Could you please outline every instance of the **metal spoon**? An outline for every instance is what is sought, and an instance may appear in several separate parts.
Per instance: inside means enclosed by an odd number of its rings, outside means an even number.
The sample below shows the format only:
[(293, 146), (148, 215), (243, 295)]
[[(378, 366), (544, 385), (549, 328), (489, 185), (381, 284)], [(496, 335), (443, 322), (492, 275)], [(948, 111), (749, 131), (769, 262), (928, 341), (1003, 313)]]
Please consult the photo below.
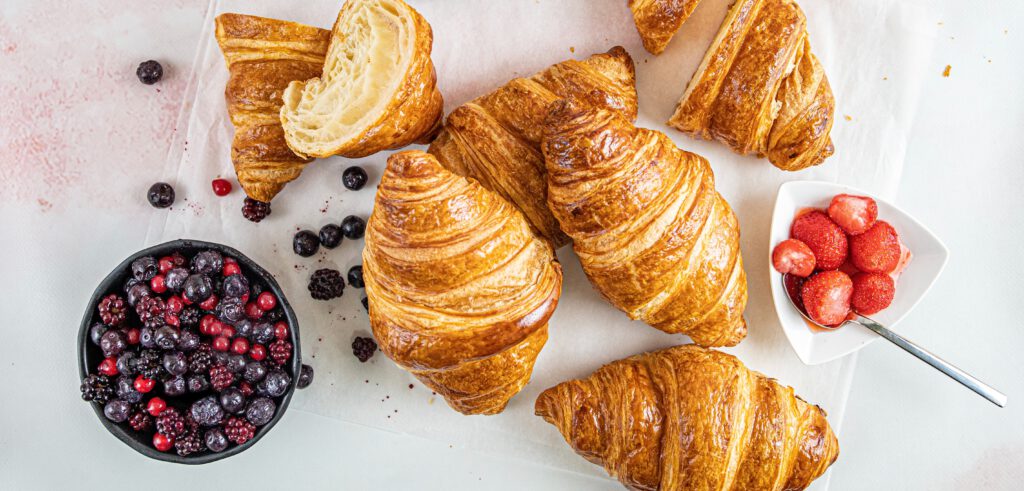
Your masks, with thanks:
[(857, 324), (872, 331), (906, 351), (1000, 407), (1004, 407), (1007, 401), (1007, 396), (995, 389), (917, 345), (909, 340), (893, 332), (870, 318), (854, 313), (854, 319), (848, 319), (838, 326), (825, 326), (811, 319), (794, 301), (789, 295), (785, 280), (787, 275), (783, 274), (782, 278), (784, 290), (794, 308), (809, 322), (823, 329), (832, 330), (847, 324)]

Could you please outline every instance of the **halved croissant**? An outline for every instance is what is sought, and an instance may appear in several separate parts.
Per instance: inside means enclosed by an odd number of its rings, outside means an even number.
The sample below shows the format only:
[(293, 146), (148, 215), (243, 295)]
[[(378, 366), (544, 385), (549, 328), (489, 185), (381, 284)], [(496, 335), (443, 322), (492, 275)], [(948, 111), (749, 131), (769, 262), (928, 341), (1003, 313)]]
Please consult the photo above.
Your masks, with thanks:
[(636, 27), (646, 50), (655, 55), (662, 53), (675, 34), (697, 6), (701, 0), (629, 0), (628, 5), (633, 14)]
[(687, 334), (694, 342), (703, 346), (729, 346), (737, 344), (747, 333), (742, 314), (747, 300), (746, 279), (739, 247), (739, 224), (729, 205), (715, 190), (713, 171), (703, 157), (678, 149), (668, 137), (659, 132), (637, 127), (614, 112), (586, 107), (568, 99), (553, 103), (544, 128), (544, 153), (548, 167), (548, 204), (564, 230), (573, 240), (575, 250), (590, 281), (603, 296), (634, 319), (640, 319), (665, 332)]
[(519, 208), (534, 227), (557, 247), (569, 242), (546, 205), (546, 182), (543, 156), (540, 150), (542, 128), (547, 106), (560, 98), (573, 97), (590, 104), (615, 110), (631, 121), (637, 116), (637, 100), (633, 61), (624, 48), (616, 46), (606, 53), (593, 55), (583, 61), (569, 60), (554, 65), (528, 78), (516, 78), (492, 92), (456, 108), (447, 118), (444, 128), (428, 150), (448, 169), (460, 175), (473, 177), (486, 187), (500, 194)]
[(528, 382), (537, 356), (547, 338), (547, 323), (559, 300), (562, 277), (560, 266), (549, 243), (536, 235), (520, 212), (500, 196), (467, 179), (445, 170), (430, 153), (407, 151), (391, 155), (378, 189), (375, 206), (367, 227), (363, 257), (363, 269), (372, 329), (384, 353), (446, 399), (451, 407), (465, 414), (494, 414), (502, 411), (508, 402)]
[(793, 0), (737, 0), (730, 9), (716, 38), (689, 84), (668, 124), (695, 137), (722, 141), (741, 154), (755, 153), (761, 156), (767, 155), (772, 164), (784, 170), (794, 171), (822, 163), (835, 150), (829, 135), (834, 119), (834, 101), (830, 86), (819, 61), (810, 50), (804, 13)]
[(603, 468), (632, 490), (742, 490), (775, 491), (804, 489), (838, 458), (839, 444), (827, 421), (825, 412), (794, 395), (793, 389), (746, 368), (736, 357), (690, 344), (634, 356), (605, 365), (585, 379), (568, 381), (540, 393), (534, 411), (558, 429), (575, 452)]
[(431, 58), (432, 32), (429, 24), (421, 15), (401, 0), (347, 0), (340, 12), (333, 28), (322, 76), (303, 81), (293, 81), (284, 92), (280, 117), (288, 145), (299, 155), (322, 158), (334, 155), (356, 158), (372, 154), (382, 150), (400, 148), (415, 142), (429, 143), (441, 123), (443, 104)]
[(235, 128), (231, 157), (239, 183), (248, 196), (259, 201), (270, 202), (287, 183), (297, 178), (309, 161), (293, 153), (286, 143), (280, 121), (281, 93), (290, 82), (297, 79), (302, 80), (320, 75), (331, 31), (292, 22), (226, 12), (217, 17), (215, 35), (224, 56), (230, 75), (225, 91), (228, 112)]

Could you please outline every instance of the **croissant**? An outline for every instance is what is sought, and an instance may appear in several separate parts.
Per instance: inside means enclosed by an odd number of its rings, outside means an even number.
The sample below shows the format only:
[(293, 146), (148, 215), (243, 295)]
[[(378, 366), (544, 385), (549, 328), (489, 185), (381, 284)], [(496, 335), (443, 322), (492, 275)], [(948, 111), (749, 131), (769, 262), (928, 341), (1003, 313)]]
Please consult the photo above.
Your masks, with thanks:
[(557, 247), (569, 242), (546, 206), (546, 182), (543, 156), (540, 150), (542, 128), (547, 106), (562, 97), (574, 97), (588, 104), (610, 108), (632, 121), (637, 117), (637, 104), (634, 64), (630, 56), (622, 47), (614, 47), (606, 53), (594, 55), (582, 61), (570, 60), (556, 64), (528, 78), (517, 78), (498, 89), (456, 108), (447, 118), (444, 128), (428, 150), (448, 169), (460, 175), (473, 177), (486, 187), (498, 193), (518, 207), (534, 227)]
[(697, 6), (700, 0), (629, 0), (628, 5), (633, 15), (636, 27), (646, 50), (655, 55), (662, 53), (675, 34)]
[(224, 56), (230, 75), (225, 92), (228, 113), (235, 129), (231, 157), (240, 185), (249, 197), (259, 201), (270, 202), (288, 182), (298, 178), (308, 160), (294, 154), (286, 144), (279, 118), (282, 91), (292, 80), (309, 78), (320, 75), (330, 36), (330, 31), (291, 22), (226, 12), (217, 17), (215, 35)]
[(586, 275), (599, 292), (632, 319), (640, 319), (665, 332), (686, 334), (701, 346), (729, 346), (737, 344), (747, 333), (742, 313), (747, 300), (746, 279), (739, 247), (739, 224), (729, 205), (715, 190), (713, 172), (705, 158), (679, 149), (661, 132), (636, 127), (620, 115), (604, 109), (589, 108), (568, 99), (553, 103), (545, 123), (543, 148), (548, 172), (548, 203), (554, 215), (572, 240)]
[(565, 382), (542, 392), (535, 403), (535, 413), (557, 427), (568, 443), (579, 455), (600, 466), (630, 489), (671, 491), (680, 490), (757, 490), (772, 491), (804, 489), (838, 458), (839, 444), (827, 421), (825, 411), (795, 396), (792, 388), (745, 367), (735, 356), (687, 344), (634, 356), (605, 365), (587, 378)]
[(354, 158), (366, 156), (382, 150), (400, 148), (415, 142), (428, 144), (440, 126), (443, 107), (442, 95), (436, 86), (436, 76), (431, 58), (432, 28), (421, 15), (401, 0), (347, 0), (340, 12), (333, 28), (322, 76), (290, 83), (284, 93), (280, 117), (287, 143), (298, 155), (322, 158), (337, 155)]
[(417, 150), (392, 154), (378, 188), (375, 206), (366, 229), (363, 269), (372, 330), (384, 353), (443, 397), (453, 409), (466, 414), (495, 414), (501, 412), (509, 401), (528, 382), (537, 356), (547, 339), (547, 324), (561, 294), (562, 270), (549, 243), (534, 233), (525, 218), (507, 201), (473, 181), (446, 171), (433, 156)]
[(675, 128), (699, 138), (720, 140), (740, 154), (755, 153), (766, 157), (779, 169), (794, 171), (822, 163), (835, 150), (829, 135), (834, 119), (834, 99), (822, 66), (811, 50), (806, 30), (806, 19), (798, 5), (791, 0), (737, 0), (730, 9), (713, 43), (689, 84), (669, 122)]

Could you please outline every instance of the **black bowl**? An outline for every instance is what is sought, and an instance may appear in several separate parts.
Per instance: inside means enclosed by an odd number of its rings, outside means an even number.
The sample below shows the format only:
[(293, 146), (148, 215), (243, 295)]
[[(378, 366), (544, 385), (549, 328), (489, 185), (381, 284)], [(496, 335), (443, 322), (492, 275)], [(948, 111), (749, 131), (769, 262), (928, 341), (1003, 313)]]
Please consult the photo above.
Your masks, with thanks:
[(102, 298), (111, 293), (123, 294), (122, 286), (131, 274), (130, 264), (140, 257), (149, 255), (158, 258), (179, 251), (187, 255), (193, 255), (202, 250), (212, 249), (224, 255), (234, 257), (245, 275), (262, 281), (266, 288), (275, 294), (289, 324), (290, 340), (294, 348), (293, 356), (283, 368), (291, 376), (292, 381), (286, 393), (281, 398), (273, 419), (265, 425), (259, 428), (252, 439), (241, 445), (233, 445), (219, 453), (207, 452), (181, 457), (172, 451), (162, 452), (154, 448), (146, 433), (133, 432), (125, 423), (115, 423), (104, 417), (102, 405), (89, 402), (103, 426), (112, 434), (133, 449), (146, 456), (157, 460), (185, 464), (203, 464), (223, 459), (237, 454), (251, 447), (267, 433), (284, 415), (297, 385), (301, 362), (298, 322), (294, 312), (282, 290), (271, 274), (237, 250), (221, 244), (193, 240), (179, 239), (144, 249), (125, 259), (99, 284), (89, 301), (80, 328), (78, 342), (78, 351), (80, 378), (84, 377), (103, 360), (102, 351), (89, 341), (89, 329), (98, 320), (97, 305)]

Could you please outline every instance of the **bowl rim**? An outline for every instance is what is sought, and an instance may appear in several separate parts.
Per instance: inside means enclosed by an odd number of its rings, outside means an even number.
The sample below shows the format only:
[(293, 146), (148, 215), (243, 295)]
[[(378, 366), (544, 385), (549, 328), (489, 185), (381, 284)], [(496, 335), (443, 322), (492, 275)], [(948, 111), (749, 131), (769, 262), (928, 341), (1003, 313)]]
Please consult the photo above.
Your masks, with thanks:
[(144, 248), (126, 258), (108, 273), (100, 282), (89, 299), (80, 326), (77, 345), (79, 373), (79, 381), (89, 374), (89, 331), (94, 322), (95, 308), (101, 298), (118, 289), (130, 273), (130, 264), (140, 257), (149, 256), (160, 257), (181, 249), (211, 249), (234, 258), (260, 278), (276, 296), (289, 324), (289, 337), (293, 347), (293, 356), (288, 364), (292, 371), (292, 379), (287, 391), (282, 397), (274, 417), (266, 424), (258, 428), (253, 438), (241, 445), (234, 445), (221, 452), (209, 452), (196, 456), (181, 457), (174, 452), (162, 452), (135, 439), (128, 429), (107, 419), (104, 415), (102, 406), (93, 402), (89, 403), (103, 426), (115, 437), (139, 453), (156, 460), (181, 464), (196, 465), (210, 463), (236, 455), (250, 448), (271, 430), (285, 414), (296, 389), (301, 368), (301, 350), (298, 321), (295, 313), (274, 276), (246, 255), (229, 246), (218, 243), (192, 239), (177, 239)]

